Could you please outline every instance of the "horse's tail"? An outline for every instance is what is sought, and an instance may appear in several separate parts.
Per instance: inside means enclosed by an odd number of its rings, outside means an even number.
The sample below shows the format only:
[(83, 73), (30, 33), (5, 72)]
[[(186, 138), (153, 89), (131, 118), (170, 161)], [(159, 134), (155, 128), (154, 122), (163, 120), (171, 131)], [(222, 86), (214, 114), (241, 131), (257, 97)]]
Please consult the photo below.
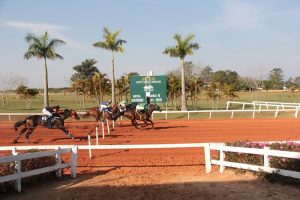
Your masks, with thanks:
[(87, 118), (88, 117), (91, 115), (89, 111), (86, 112), (86, 113), (82, 115), (83, 118)]
[(17, 131), (19, 127), (23, 125), (24, 123), (25, 125), (26, 120), (25, 118), (25, 120), (21, 120), (16, 122), (14, 125), (15, 132), (16, 131)]

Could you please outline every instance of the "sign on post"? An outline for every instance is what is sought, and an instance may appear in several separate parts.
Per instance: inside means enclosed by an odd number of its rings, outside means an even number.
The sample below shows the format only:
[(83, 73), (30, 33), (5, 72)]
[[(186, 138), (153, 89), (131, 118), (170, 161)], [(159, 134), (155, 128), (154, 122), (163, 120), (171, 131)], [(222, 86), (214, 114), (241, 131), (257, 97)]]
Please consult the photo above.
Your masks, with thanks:
[(147, 101), (147, 97), (150, 98), (151, 103), (162, 103), (167, 102), (167, 87), (166, 80), (167, 80), (166, 76), (132, 76), (130, 82), (130, 83), (131, 102), (136, 103), (146, 103)]

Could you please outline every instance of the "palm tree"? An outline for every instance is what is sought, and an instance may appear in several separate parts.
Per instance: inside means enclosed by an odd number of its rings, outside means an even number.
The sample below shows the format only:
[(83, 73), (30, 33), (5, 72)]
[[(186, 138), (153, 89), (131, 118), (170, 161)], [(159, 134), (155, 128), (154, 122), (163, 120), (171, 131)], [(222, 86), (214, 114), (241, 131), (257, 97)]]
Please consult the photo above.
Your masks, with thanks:
[(104, 26), (103, 30), (104, 34), (103, 37), (104, 41), (99, 41), (93, 44), (93, 46), (108, 50), (110, 50), (112, 53), (112, 103), (115, 104), (115, 81), (114, 68), (115, 52), (119, 52), (123, 53), (124, 52), (124, 48), (122, 47), (123, 43), (126, 43), (126, 41), (118, 38), (119, 34), (120, 34), (121, 30), (114, 32), (115, 33), (110, 32), (108, 28)]
[(61, 40), (57, 39), (49, 39), (48, 34), (46, 31), (45, 34), (41, 36), (37, 36), (31, 33), (27, 34), (25, 38), (26, 42), (30, 45), (27, 51), (25, 52), (24, 57), (25, 59), (29, 59), (33, 57), (35, 57), (38, 59), (44, 59), (44, 106), (47, 107), (49, 106), (48, 85), (48, 78), (47, 61), (46, 63), (47, 58), (53, 60), (57, 58), (62, 59), (64, 58), (60, 55), (56, 53), (55, 48), (59, 45), (65, 44), (65, 42)]
[(187, 55), (192, 55), (195, 49), (196, 50), (200, 48), (200, 47), (198, 43), (193, 43), (192, 41), (195, 37), (195, 35), (191, 34), (186, 37), (188, 38), (183, 39), (181, 35), (175, 33), (174, 38), (177, 42), (176, 46), (166, 48), (163, 52), (164, 54), (168, 54), (171, 57), (179, 57), (181, 61), (182, 65), (181, 76), (181, 80), (182, 98), (182, 105), (181, 109), (185, 111), (187, 110), (186, 98), (185, 89), (185, 79), (184, 60)]

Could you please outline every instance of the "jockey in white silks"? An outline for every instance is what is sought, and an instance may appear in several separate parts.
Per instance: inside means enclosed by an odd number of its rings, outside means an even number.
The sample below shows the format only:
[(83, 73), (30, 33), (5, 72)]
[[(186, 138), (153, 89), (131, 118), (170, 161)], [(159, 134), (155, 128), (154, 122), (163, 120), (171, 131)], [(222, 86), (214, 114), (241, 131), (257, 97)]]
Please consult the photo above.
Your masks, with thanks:
[(146, 103), (141, 103), (136, 106), (136, 111), (141, 114), (146, 112), (146, 109), (145, 109), (147, 105)]
[(119, 103), (120, 112), (122, 112), (126, 110), (126, 107), (128, 104), (127, 100), (124, 100), (120, 102)]
[(52, 113), (58, 112), (60, 108), (59, 105), (55, 105), (57, 106), (50, 107), (46, 107), (42, 109), (42, 112), (45, 116), (46, 117), (42, 119), (47, 120), (51, 118), (52, 117)]

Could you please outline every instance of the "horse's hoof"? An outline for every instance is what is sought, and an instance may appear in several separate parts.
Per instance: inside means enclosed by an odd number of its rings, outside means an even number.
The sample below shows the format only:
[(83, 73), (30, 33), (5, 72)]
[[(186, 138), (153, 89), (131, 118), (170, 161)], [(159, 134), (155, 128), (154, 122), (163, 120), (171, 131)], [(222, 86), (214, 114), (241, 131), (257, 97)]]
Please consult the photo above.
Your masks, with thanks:
[(66, 135), (69, 136), (67, 137), (73, 139), (75, 137), (71, 134)]

